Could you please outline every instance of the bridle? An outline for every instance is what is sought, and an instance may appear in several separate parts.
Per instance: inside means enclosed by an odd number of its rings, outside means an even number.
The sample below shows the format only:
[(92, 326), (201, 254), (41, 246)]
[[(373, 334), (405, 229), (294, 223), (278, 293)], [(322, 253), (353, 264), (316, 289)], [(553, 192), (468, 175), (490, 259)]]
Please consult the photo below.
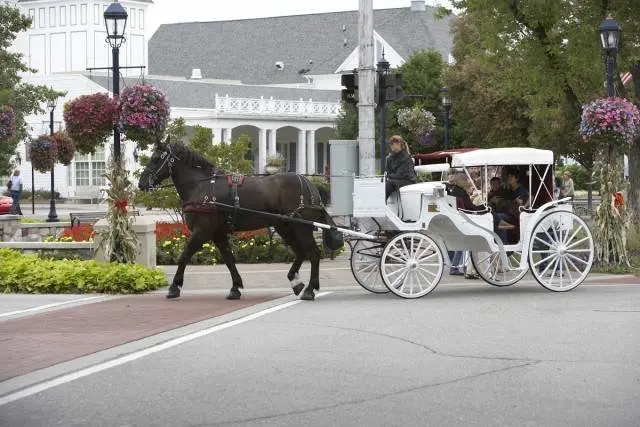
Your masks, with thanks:
[(171, 145), (167, 145), (167, 151), (162, 151), (160, 156), (163, 161), (162, 163), (154, 172), (150, 173), (148, 180), (149, 182), (149, 190), (155, 187), (153, 183), (157, 178), (161, 170), (167, 165), (169, 169), (169, 176), (173, 175), (172, 174), (172, 169), (176, 161), (181, 159), (171, 150)]

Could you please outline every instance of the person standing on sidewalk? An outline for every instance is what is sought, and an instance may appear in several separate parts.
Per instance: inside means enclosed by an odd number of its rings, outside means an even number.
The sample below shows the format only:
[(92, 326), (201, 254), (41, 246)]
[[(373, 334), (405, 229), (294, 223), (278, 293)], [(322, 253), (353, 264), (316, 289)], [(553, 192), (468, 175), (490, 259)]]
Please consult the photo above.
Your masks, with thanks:
[(20, 199), (22, 191), (23, 184), (20, 175), (20, 170), (16, 169), (14, 172), (12, 177), (10, 178), (8, 187), (13, 201), (12, 202), (11, 214), (18, 215), (23, 215), (20, 206)]
[(560, 191), (560, 197), (564, 198), (565, 197), (569, 197), (574, 198), (574, 183), (572, 179), (572, 175), (569, 170), (565, 170), (563, 174), (563, 180), (562, 185)]

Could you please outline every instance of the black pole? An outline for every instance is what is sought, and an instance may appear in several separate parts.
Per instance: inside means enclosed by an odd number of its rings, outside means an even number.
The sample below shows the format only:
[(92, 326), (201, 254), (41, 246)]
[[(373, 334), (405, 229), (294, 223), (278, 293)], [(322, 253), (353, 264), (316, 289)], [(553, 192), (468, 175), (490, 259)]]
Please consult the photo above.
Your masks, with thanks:
[(615, 71), (615, 57), (613, 53), (607, 51), (607, 83), (608, 97), (614, 97), (615, 95), (614, 77)]
[(444, 119), (445, 123), (444, 130), (444, 148), (445, 150), (449, 149), (449, 143), (450, 145), (449, 136), (449, 126), (450, 128), (449, 118), (451, 105), (445, 105), (444, 108)]
[(32, 215), (35, 215), (35, 197), (34, 178), (34, 169), (32, 164), (31, 171), (31, 179), (32, 205)]
[(379, 75), (379, 134), (380, 160), (380, 169), (382, 175), (385, 171), (386, 161), (386, 104), (385, 100), (386, 100), (385, 76), (381, 72)]
[[(56, 210), (55, 199), (54, 182), (54, 178), (55, 160), (51, 169), (51, 170), (50, 203), (50, 210), (48, 215), (47, 222), (59, 222)], [(54, 112), (55, 106), (50, 109), (50, 135), (53, 136), (54, 132)]]
[[(119, 97), (120, 90), (119, 81), (119, 47), (112, 47), (112, 62), (113, 84), (113, 90), (114, 98)], [(117, 122), (114, 126), (114, 134), (113, 138), (114, 142), (114, 158), (116, 162), (120, 162), (120, 135)]]

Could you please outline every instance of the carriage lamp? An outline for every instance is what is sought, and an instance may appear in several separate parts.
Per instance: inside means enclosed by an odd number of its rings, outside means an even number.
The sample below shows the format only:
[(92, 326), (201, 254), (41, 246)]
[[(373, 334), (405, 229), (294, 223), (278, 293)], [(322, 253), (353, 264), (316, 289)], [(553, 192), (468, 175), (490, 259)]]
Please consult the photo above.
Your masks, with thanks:
[(600, 23), (599, 30), (601, 43), (603, 50), (606, 55), (607, 75), (607, 86), (608, 96), (611, 97), (615, 96), (614, 76), (615, 76), (616, 57), (619, 46), (621, 35), (621, 29), (618, 22), (609, 16)]
[[(54, 181), (54, 177), (55, 161), (51, 169), (50, 178), (50, 209), (46, 222), (59, 222), (56, 210), (55, 198)], [(54, 132), (54, 111), (56, 107), (57, 102), (57, 98), (52, 98), (47, 101), (47, 108), (49, 112), (50, 116), (50, 135), (53, 136)], [(32, 194), (36, 192), (34, 190), (32, 187)]]
[[(125, 40), (125, 32), (128, 15), (126, 11), (117, 0), (108, 6), (104, 13), (104, 19), (107, 32), (107, 41), (112, 48), (112, 63), (113, 93), (114, 97), (118, 97), (120, 92), (119, 79), (120, 70), (119, 59), (119, 49), (121, 45)], [(118, 163), (120, 160), (120, 133), (117, 125), (114, 125), (114, 158)]]
[(444, 148), (445, 150), (449, 148), (449, 131), (450, 123), (449, 121), (450, 117), (450, 113), (452, 104), (449, 90), (446, 86), (441, 89), (441, 95), (444, 112)]

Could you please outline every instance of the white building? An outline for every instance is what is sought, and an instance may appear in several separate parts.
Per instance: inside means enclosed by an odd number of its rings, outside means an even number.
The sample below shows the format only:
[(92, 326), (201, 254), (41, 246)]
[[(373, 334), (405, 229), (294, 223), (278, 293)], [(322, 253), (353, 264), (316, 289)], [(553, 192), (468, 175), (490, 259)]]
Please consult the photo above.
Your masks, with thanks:
[[(333, 127), (340, 107), (340, 74), (358, 67), (357, 11), (229, 21), (162, 24), (149, 41), (145, 40), (145, 23), (153, 9), (152, 0), (122, 0), (128, 16), (125, 41), (120, 50), (120, 66), (146, 66), (146, 70), (122, 69), (121, 88), (143, 80), (162, 89), (170, 100), (172, 118), (183, 117), (188, 125), (199, 125), (212, 128), (216, 141), (226, 141), (246, 134), (251, 140), (251, 154), (256, 172), (263, 171), (267, 156), (279, 153), (285, 157), (287, 170), (303, 173), (322, 173), (328, 161), (328, 141), (334, 137)], [(32, 28), (18, 37), (12, 49), (24, 54), (26, 62), (38, 72), (23, 76), (24, 81), (51, 86), (67, 93), (54, 112), (55, 129), (63, 126), (62, 111), (64, 102), (80, 95), (111, 90), (111, 76), (105, 71), (88, 72), (87, 68), (111, 67), (111, 49), (106, 42), (103, 13), (109, 3), (89, 0), (18, 0), (17, 6), (33, 20)], [(406, 8), (375, 10), (374, 15), (375, 56), (378, 60), (383, 52), (393, 68), (401, 65), (412, 53), (422, 49), (435, 48), (446, 58), (452, 45), (447, 20), (435, 20), (432, 7), (426, 7), (423, 0), (409, 0)], [(102, 175), (111, 145), (91, 156), (78, 156), (69, 167), (57, 165), (55, 173), (57, 190), (65, 197), (93, 197), (104, 182)], [(48, 114), (27, 118), (34, 136), (48, 132), (49, 118)], [(49, 175), (36, 173), (35, 189), (49, 189)], [(134, 167), (132, 143), (125, 142), (123, 155), (130, 167)], [(23, 169), (30, 170), (23, 144), (19, 149)]]

